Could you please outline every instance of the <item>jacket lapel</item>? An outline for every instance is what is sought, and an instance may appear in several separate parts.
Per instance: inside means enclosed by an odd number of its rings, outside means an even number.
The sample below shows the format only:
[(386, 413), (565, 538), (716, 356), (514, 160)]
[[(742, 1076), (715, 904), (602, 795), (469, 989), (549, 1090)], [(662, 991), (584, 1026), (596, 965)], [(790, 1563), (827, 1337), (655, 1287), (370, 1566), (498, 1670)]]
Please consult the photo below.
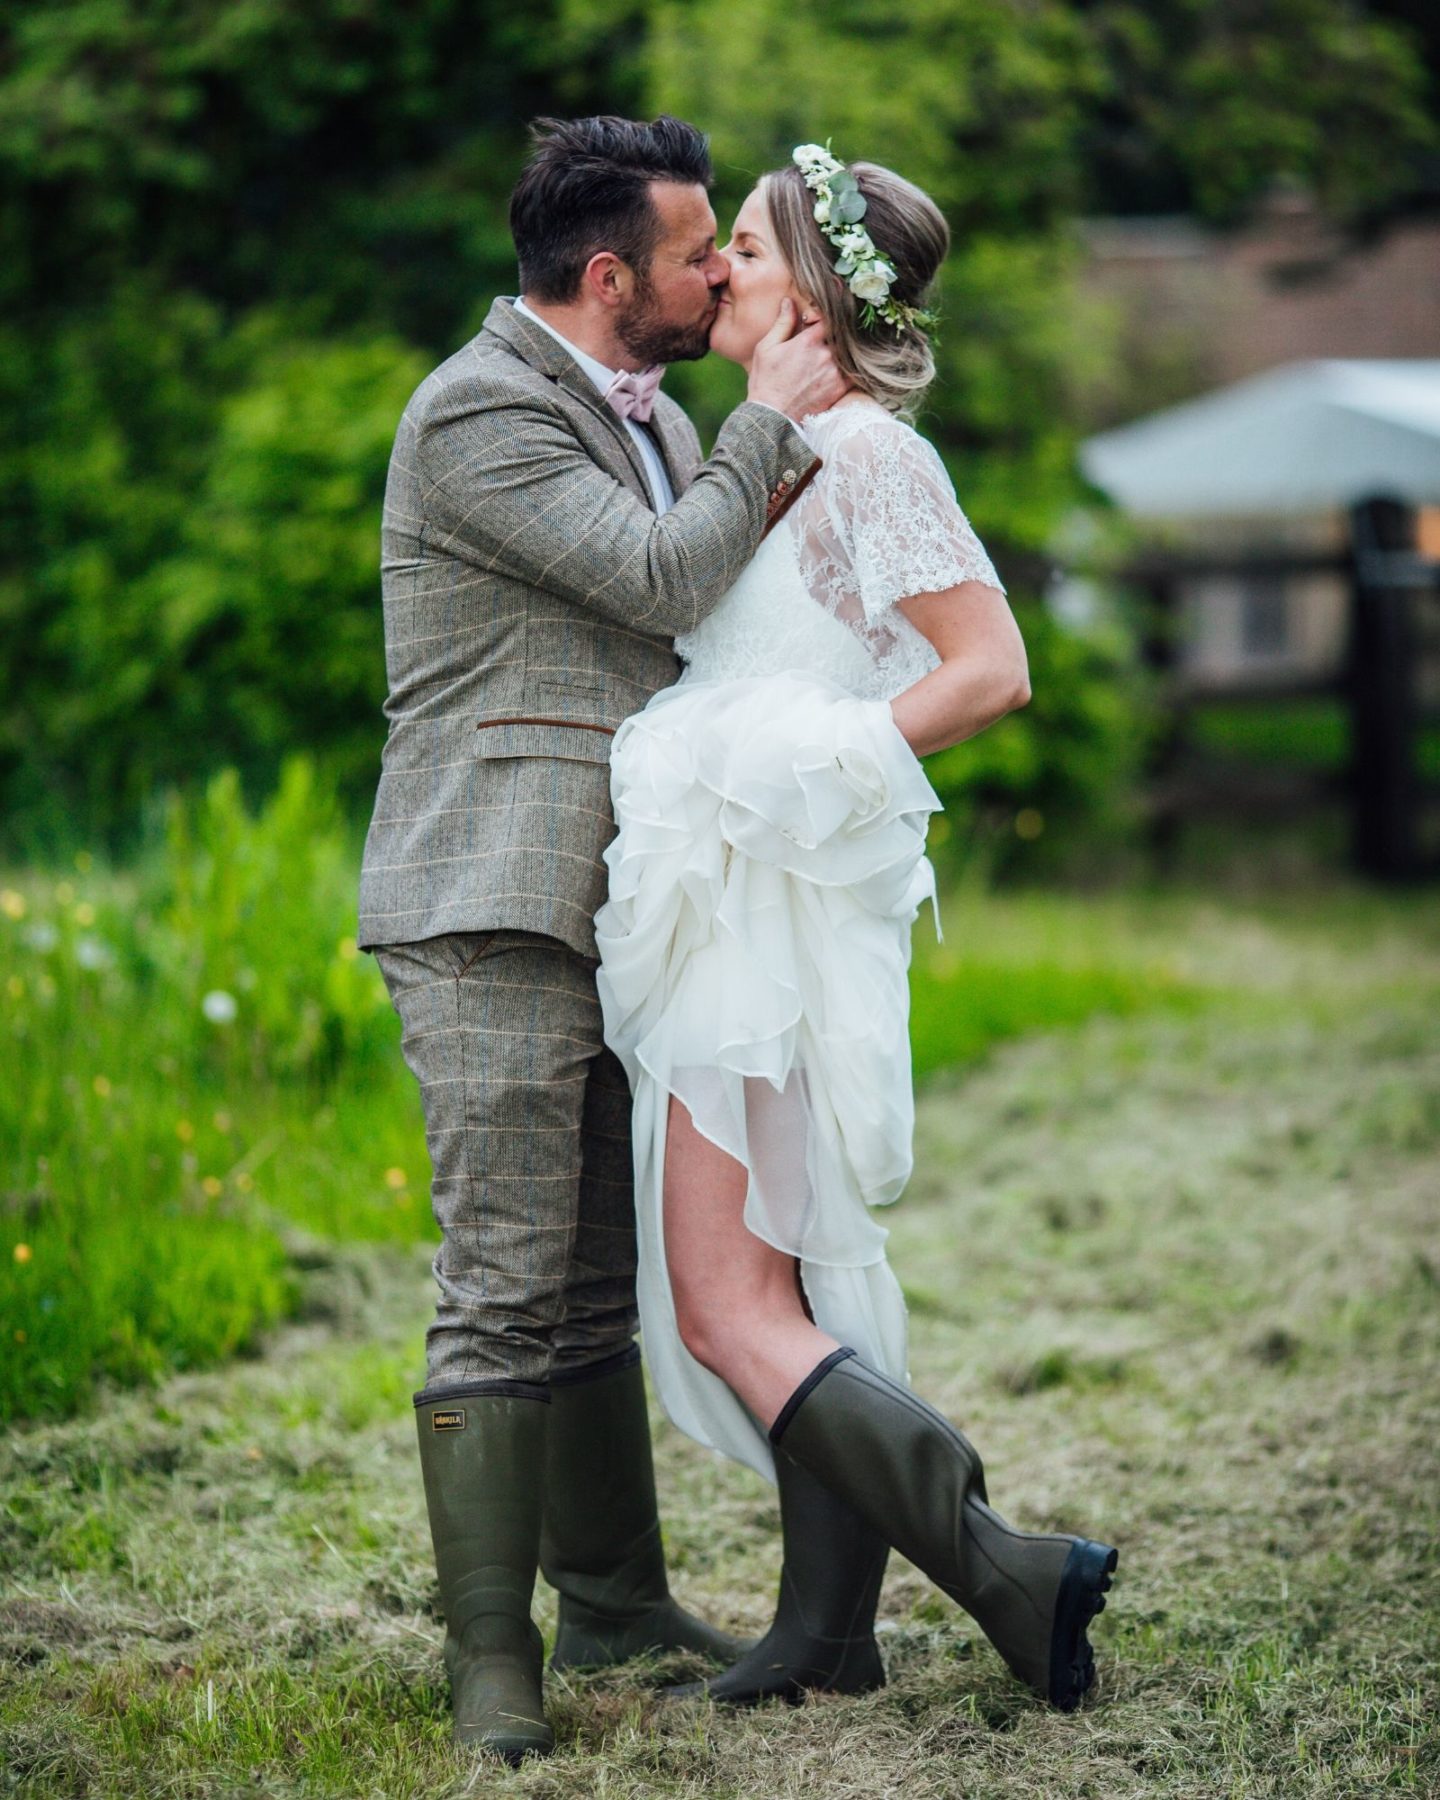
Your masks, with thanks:
[(660, 450), (673, 493), (678, 498), (693, 481), (695, 472), (688, 440), (679, 433), (675, 416), (679, 411), (678, 406), (671, 410), (674, 403), (666, 404), (662, 395), (658, 400), (649, 422), (649, 427)]
[(618, 415), (604, 400), (587, 374), (551, 334), (517, 311), (509, 298), (496, 298), (481, 330), (497, 337), (538, 372), (552, 379), (565, 393), (597, 417), (606, 428), (618, 454), (606, 465), (621, 479), (625, 478), (616, 463), (632, 478), (629, 482), (648, 507), (654, 505), (640, 452)]

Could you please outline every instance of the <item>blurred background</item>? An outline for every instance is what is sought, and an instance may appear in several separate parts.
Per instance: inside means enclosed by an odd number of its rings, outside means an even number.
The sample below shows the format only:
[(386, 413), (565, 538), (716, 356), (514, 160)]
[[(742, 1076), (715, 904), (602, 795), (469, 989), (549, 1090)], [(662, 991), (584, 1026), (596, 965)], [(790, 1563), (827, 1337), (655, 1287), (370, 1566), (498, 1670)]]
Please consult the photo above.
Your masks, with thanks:
[[(1040, 1718), (951, 1608), (894, 1557), (883, 1600), (887, 1694), (706, 1725), (656, 1713), (638, 1676), (554, 1684), (550, 1698), (565, 1754), (504, 1786), (549, 1800), (725, 1794), (996, 1795), (1170, 1796), (1437, 1793), (1440, 1112), (1440, 9), (1421, 0), (544, 0), (8, 0), (0, 36), (0, 1788), (39, 1795), (492, 1793), (454, 1758), (408, 1398), (421, 1373), (433, 1230), (419, 1101), (375, 966), (354, 945), (356, 872), (384, 739), (378, 517), (393, 432), (411, 390), (516, 287), (505, 210), (537, 114), (678, 112), (711, 132), (722, 231), (756, 175), (816, 138), (923, 183), (951, 219), (936, 384), (921, 418), (1006, 581), (1028, 644), (1035, 699), (1020, 715), (931, 760), (944, 939), (918, 922), (912, 978), (917, 1171), (890, 1223), (919, 1387), (977, 1434), (1005, 1508), (1034, 1529), (1090, 1529), (1125, 1548), (1100, 1640), (1103, 1701), (1080, 1722)], [(662, 1426), (656, 1437), (670, 1564), (681, 1600), (735, 1630), (763, 1630), (779, 1557), (773, 1496)], [(707, 362), (666, 377), (707, 439), (740, 393), (736, 370)]]
[[(918, 963), (915, 1049), (921, 1070), (965, 1063), (1003, 1036), (1196, 991), (1183, 918), (1142, 929), (1136, 906), (1332, 903), (1336, 916), (1423, 920), (1437, 853), (1440, 503), (1440, 15), (1417, 0), (1203, 0), (1160, 8), (1109, 0), (918, 0), (901, 10), (844, 0), (556, 0), (524, 6), (268, 0), (15, 0), (0, 38), (0, 795), (6, 1060), (0, 1417), (71, 1410), (103, 1372), (131, 1380), (229, 1353), (300, 1302), (296, 1235), (423, 1237), (430, 1229), (418, 1118), (379, 981), (353, 943), (353, 884), (383, 736), (377, 518), (393, 430), (410, 391), (516, 285), (504, 211), (537, 113), (682, 113), (711, 132), (721, 228), (758, 174), (809, 138), (891, 164), (935, 194), (955, 230), (941, 291), (940, 376), (922, 419), (1008, 583), (1029, 644), (1035, 700), (1025, 712), (930, 764), (947, 806), (932, 843), (961, 926)], [(668, 377), (707, 437), (739, 395), (737, 371), (707, 362)]]

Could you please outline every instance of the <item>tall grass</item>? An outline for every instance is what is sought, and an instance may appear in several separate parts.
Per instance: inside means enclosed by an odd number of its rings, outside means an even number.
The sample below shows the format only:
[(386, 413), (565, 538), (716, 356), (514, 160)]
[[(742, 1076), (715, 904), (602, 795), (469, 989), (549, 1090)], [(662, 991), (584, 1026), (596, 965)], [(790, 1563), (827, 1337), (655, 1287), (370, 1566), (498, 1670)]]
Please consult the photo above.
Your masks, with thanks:
[(307, 763), (295, 762), (258, 816), (248, 813), (233, 775), (221, 775), (195, 800), (170, 804), (165, 840), (130, 874), (104, 870), (82, 854), (73, 873), (12, 879), (0, 895), (6, 1059), (11, 1072), (0, 1089), (0, 1418), (69, 1413), (105, 1374), (128, 1382), (233, 1354), (295, 1305), (297, 1288), (286, 1246), (287, 1226), (338, 1236), (413, 1236), (426, 1222), (418, 1115), (398, 1054), (396, 1028), (378, 974), (351, 939), (353, 856), (348, 833)]
[[(0, 896), (4, 1042), (11, 1074), (0, 1093), (0, 1419), (68, 1414), (91, 1399), (102, 1376), (132, 1383), (236, 1354), (297, 1305), (296, 1238), (411, 1240), (432, 1233), (419, 1097), (399, 1055), (399, 1030), (374, 964), (352, 939), (356, 866), (353, 833), (307, 761), (294, 761), (268, 804), (252, 814), (232, 773), (168, 807), (164, 835), (131, 871), (108, 870), (82, 854), (71, 871), (11, 877)], [(1098, 1011), (1132, 1012), (1185, 997), (1192, 989), (1139, 952), (1120, 924), (1078, 943), (1064, 902), (999, 903), (973, 892), (946, 904), (946, 944), (917, 931), (913, 1026), (917, 1074), (975, 1058), (994, 1042), (1026, 1030), (1078, 1022)]]

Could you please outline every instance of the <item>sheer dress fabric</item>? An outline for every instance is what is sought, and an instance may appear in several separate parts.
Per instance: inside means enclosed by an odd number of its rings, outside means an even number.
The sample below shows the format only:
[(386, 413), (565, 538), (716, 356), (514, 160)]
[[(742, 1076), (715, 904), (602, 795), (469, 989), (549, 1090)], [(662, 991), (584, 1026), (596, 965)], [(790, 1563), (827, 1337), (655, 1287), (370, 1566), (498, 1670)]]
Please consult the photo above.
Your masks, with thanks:
[(907, 987), (911, 924), (935, 885), (924, 850), (928, 816), (941, 805), (890, 714), (889, 700), (939, 665), (933, 648), (896, 607), (899, 599), (977, 582), (1005, 591), (960, 508), (938, 455), (919, 434), (872, 403), (862, 401), (804, 422), (825, 465), (703, 624), (676, 642), (685, 673), (617, 731), (610, 768), (617, 834), (606, 852), (610, 895), (595, 919), (604, 1028), (632, 1083), (641, 1334), (661, 1405), (681, 1430), (774, 1478), (768, 1436), (726, 1384), (692, 1358), (680, 1339), (664, 1254), (663, 1179), (670, 1096), (683, 1102), (699, 1131), (746, 1169), (745, 1225), (797, 1263), (815, 1322), (899, 1380), (906, 1375), (906, 1310), (872, 1208), (897, 1199), (910, 1175), (913, 1122)]

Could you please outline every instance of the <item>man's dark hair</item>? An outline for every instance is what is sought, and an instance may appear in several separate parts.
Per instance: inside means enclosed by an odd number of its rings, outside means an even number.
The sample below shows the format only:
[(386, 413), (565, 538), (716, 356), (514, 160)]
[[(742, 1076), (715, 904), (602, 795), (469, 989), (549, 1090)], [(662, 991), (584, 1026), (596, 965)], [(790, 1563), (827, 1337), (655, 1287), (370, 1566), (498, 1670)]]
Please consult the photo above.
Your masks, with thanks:
[(534, 152), (511, 196), (509, 221), (518, 257), (521, 292), (538, 300), (564, 304), (577, 298), (585, 265), (602, 249), (614, 253), (644, 281), (660, 237), (661, 223), (649, 187), (655, 180), (710, 187), (713, 175), (706, 138), (694, 126), (666, 114), (647, 124), (614, 116), (599, 116), (570, 120), (539, 118), (531, 125)]

